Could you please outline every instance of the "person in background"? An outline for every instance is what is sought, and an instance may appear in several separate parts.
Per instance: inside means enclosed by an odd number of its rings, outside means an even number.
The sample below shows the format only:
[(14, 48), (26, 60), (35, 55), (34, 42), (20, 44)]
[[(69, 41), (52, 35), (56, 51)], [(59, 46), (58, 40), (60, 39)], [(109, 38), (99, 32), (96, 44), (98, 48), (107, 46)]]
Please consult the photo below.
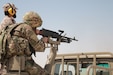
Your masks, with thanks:
[(7, 3), (3, 5), (4, 14), (5, 16), (2, 21), (0, 25), (0, 31), (2, 31), (7, 25), (11, 25), (16, 23), (15, 19), (13, 18), (16, 18), (16, 11), (17, 9), (15, 5), (10, 3)]
[[(0, 24), (0, 35), (2, 32), (6, 27), (6, 26), (11, 25), (16, 23), (15, 19), (13, 18), (16, 18), (16, 11), (17, 9), (15, 5), (10, 3), (7, 3), (3, 5), (3, 9), (5, 17), (3, 19)], [(3, 69), (2, 70), (0, 66), (0, 73), (1, 75), (5, 75), (7, 73), (5, 68)], [(1, 64), (0, 63), (0, 65), (1, 65)]]

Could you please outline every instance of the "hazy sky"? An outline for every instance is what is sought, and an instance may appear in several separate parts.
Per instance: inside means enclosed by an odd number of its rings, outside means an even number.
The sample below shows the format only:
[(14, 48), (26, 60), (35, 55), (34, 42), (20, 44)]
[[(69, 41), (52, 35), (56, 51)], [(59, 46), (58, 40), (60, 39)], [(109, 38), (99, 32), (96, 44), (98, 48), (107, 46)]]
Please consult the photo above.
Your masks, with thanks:
[[(58, 53), (72, 53), (89, 52), (106, 51), (113, 52), (113, 13), (113, 0), (1, 0), (0, 3), (0, 13), (1, 13), (0, 17), (0, 21), (2, 20), (4, 16), (2, 6), (6, 3), (14, 3), (18, 9), (17, 12), (17, 16), (16, 21), (18, 22), (22, 22), (22, 18), (25, 13), (26, 12), (30, 11), (34, 11), (38, 13), (42, 17), (43, 21), (43, 25), (38, 29), (44, 28), (56, 31), (60, 29), (60, 30), (64, 30), (67, 35), (67, 36), (71, 37), (75, 36), (79, 41), (77, 42), (73, 42), (69, 44), (65, 43), (63, 43), (59, 46), (59, 50)], [(49, 49), (48, 49), (43, 53), (37, 53), (37, 58), (34, 59), (39, 63), (39, 64), (44, 65), (48, 52), (49, 54)], [(40, 58), (41, 56), (41, 60)]]

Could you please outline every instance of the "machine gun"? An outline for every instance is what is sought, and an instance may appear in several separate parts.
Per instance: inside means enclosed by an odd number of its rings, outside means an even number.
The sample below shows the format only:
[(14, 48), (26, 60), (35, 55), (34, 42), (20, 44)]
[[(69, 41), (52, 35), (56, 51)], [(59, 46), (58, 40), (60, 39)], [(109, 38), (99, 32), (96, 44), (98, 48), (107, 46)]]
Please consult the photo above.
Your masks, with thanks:
[(72, 38), (68, 37), (65, 37), (65, 35), (63, 36), (61, 35), (65, 32), (63, 30), (59, 30), (60, 33), (46, 29), (42, 28), (42, 30), (40, 30), (39, 35), (42, 35), (44, 37), (48, 37), (57, 39), (58, 42), (60, 39), (60, 42), (64, 42), (69, 43), (73, 41), (71, 40), (78, 41), (78, 40), (74, 38), (76, 37)]

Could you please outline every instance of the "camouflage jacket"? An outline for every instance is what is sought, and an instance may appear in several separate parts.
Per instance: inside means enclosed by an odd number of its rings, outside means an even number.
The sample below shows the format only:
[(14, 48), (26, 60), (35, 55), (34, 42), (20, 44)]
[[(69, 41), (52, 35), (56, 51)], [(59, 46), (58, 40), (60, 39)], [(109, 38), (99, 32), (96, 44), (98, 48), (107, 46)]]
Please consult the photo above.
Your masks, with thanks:
[[(30, 54), (37, 52), (35, 51), (41, 52), (45, 50), (45, 43), (41, 40), (38, 39), (36, 34), (35, 33), (32, 29), (30, 25), (28, 25), (25, 23), (20, 23), (16, 28), (15, 27), (11, 33), (11, 36), (8, 36), (8, 40), (7, 38), (8, 42), (6, 48), (7, 53), (6, 51), (7, 56), (5, 57), (10, 57), (14, 55), (32, 55)], [(15, 25), (9, 25), (8, 27), (9, 29), (13, 26)]]
[(0, 30), (1, 30), (7, 26), (8, 25), (15, 24), (16, 22), (13, 17), (11, 17), (5, 16), (0, 25)]

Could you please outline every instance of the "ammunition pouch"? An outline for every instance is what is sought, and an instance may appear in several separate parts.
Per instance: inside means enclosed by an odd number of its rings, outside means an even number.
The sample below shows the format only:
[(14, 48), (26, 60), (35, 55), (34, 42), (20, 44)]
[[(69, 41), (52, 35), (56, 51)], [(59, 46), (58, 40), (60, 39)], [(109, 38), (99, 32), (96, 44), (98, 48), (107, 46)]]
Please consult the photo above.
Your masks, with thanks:
[(31, 52), (29, 48), (29, 44), (27, 39), (20, 37), (16, 35), (17, 36), (13, 35), (15, 36), (12, 36), (12, 39), (10, 43), (9, 44), (9, 45), (13, 46), (9, 48), (9, 53), (8, 51), (9, 55), (31, 55)]

